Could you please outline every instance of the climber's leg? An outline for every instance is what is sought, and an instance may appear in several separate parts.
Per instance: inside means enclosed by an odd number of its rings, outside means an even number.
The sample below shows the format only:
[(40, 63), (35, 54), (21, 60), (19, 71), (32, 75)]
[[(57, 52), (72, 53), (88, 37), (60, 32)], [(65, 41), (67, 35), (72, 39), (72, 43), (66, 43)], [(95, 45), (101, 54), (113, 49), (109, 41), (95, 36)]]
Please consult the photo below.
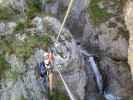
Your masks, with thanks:
[(51, 93), (53, 90), (53, 72), (50, 72), (49, 75), (49, 87)]

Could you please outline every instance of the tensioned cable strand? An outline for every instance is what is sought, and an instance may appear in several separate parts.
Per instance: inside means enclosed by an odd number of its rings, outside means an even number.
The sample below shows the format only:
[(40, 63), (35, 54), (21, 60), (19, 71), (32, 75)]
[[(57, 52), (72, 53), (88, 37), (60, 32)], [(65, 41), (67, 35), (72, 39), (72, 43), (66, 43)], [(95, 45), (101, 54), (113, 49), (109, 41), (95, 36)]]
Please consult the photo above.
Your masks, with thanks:
[(74, 1), (75, 0), (71, 0), (68, 7), (66, 14), (60, 28), (56, 41), (57, 42), (61, 34), (63, 28), (65, 24), (67, 19), (72, 7), (72, 5)]
[[(71, 0), (68, 7), (66, 14), (62, 23), (57, 37), (56, 41), (57, 43), (60, 36), (64, 26), (69, 15), (72, 7), (72, 5), (74, 1), (75, 0)], [(75, 100), (75, 99), (69, 88), (64, 79), (61, 73), (58, 69), (57, 67), (57, 72), (59, 73), (59, 77), (60, 76), (63, 83), (66, 89), (71, 100)]]

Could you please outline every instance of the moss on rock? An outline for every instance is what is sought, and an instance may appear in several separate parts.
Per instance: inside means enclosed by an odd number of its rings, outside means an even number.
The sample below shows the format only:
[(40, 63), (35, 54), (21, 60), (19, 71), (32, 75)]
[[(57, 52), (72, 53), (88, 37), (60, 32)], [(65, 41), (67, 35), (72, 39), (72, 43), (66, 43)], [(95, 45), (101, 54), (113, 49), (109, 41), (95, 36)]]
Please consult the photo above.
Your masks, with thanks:
[(60, 91), (57, 90), (55, 91), (51, 94), (49, 94), (49, 100), (70, 100), (68, 96), (64, 95), (66, 94)]
[(3, 55), (0, 55), (0, 79), (4, 77), (5, 77), (5, 72), (9, 69), (9, 65), (6, 61)]
[(7, 20), (9, 19), (14, 15), (16, 14), (12, 12), (11, 9), (3, 7), (0, 7), (0, 20)]
[(6, 37), (1, 39), (0, 42), (0, 47), (2, 50), (4, 54), (5, 54), (9, 53), (7, 54), (15, 53), (17, 57), (21, 58), (25, 60), (30, 57), (33, 53), (34, 52), (34, 48), (38, 47), (39, 46), (43, 47), (49, 44), (50, 39), (49, 36), (45, 35), (46, 36), (37, 36), (35, 35), (31, 36), (32, 35), (28, 36), (24, 39), (26, 40), (24, 41), (19, 40), (14, 37)]
[(112, 14), (107, 12), (105, 9), (101, 9), (98, 5), (99, 1), (100, 2), (104, 0), (91, 0), (90, 5), (88, 9), (89, 9), (90, 16), (94, 25), (96, 25), (107, 20)]

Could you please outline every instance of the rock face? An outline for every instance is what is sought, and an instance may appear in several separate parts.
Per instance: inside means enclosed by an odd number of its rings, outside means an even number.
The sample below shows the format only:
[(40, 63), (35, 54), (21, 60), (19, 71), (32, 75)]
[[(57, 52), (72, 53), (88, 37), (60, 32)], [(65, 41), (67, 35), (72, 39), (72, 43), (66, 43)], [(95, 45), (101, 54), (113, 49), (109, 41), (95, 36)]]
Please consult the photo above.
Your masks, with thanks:
[[(42, 11), (38, 11), (39, 6), (35, 1), (35, 5), (31, 3), (31, 7), (28, 8), (25, 0), (6, 0), (6, 3), (4, 0), (0, 0), (0, 7), (7, 6), (5, 7), (20, 13), (17, 14), (23, 15), (22, 20), (27, 20), (22, 23), (18, 24), (17, 21), (22, 18), (17, 18), (13, 19), (14, 17), (9, 20), (0, 20), (0, 54), (4, 55), (6, 61), (10, 66), (6, 70), (4, 74), (5, 76), (0, 81), (0, 100), (21, 100), (25, 99), (32, 100), (48, 100), (47, 93), (46, 84), (42, 82), (39, 78), (37, 67), (37, 63), (42, 60), (42, 56), (44, 51), (43, 46), (44, 42), (50, 42), (49, 46), (55, 48), (57, 47), (55, 57), (56, 58), (55, 69), (60, 68), (62, 75), (69, 87), (76, 100), (104, 100), (103, 94), (99, 94), (94, 73), (84, 56), (80, 54), (79, 47), (77, 47), (76, 42), (77, 41), (81, 43), (81, 48), (85, 49), (88, 53), (96, 55), (96, 60), (98, 68), (102, 75), (103, 79), (103, 91), (108, 93), (114, 96), (114, 98), (119, 97), (123, 99), (132, 100), (133, 98), (133, 83), (131, 79), (131, 73), (133, 73), (132, 66), (133, 66), (132, 47), (132, 29), (133, 25), (132, 18), (132, 9), (133, 3), (129, 0), (129, 2), (125, 8), (125, 13), (123, 14), (122, 4), (120, 0), (108, 0), (110, 1), (102, 0), (76, 0), (73, 5), (71, 13), (67, 20), (65, 27), (62, 32), (58, 42), (55, 44), (56, 39), (66, 10), (70, 0), (47, 0), (46, 2), (43, 0), (37, 0), (42, 2)], [(67, 94), (65, 89), (60, 80), (55, 87), (63, 93)], [(17, 26), (19, 31), (14, 32)], [(125, 17), (126, 25), (125, 27), (124, 16)], [(5, 44), (10, 46), (6, 48)], [(29, 12), (25, 12), (26, 9)], [(21, 57), (18, 55), (23, 55)], [(131, 72), (129, 66), (130, 64)], [(43, 40), (43, 36), (45, 37)], [(1, 70), (1, 64), (0, 67)]]
[[(64, 78), (64, 79), (67, 83), (75, 98), (76, 99), (84, 100), (85, 93), (86, 79), (86, 74), (84, 69), (81, 69), (81, 65), (84, 63), (81, 61), (82, 57), (80, 54), (80, 52), (76, 49), (77, 47), (75, 40), (73, 39), (71, 35), (69, 30), (66, 28), (64, 28), (62, 32), (62, 34), (59, 41), (63, 41), (60, 43), (59, 44), (59, 48), (58, 46), (59, 52), (63, 52), (63, 56), (62, 61), (58, 61), (61, 62), (62, 62), (63, 66), (61, 67), (62, 71), (61, 72)], [(54, 31), (57, 34), (61, 25), (59, 21), (57, 19), (50, 17), (45, 17), (44, 20), (45, 24), (46, 22), (48, 26), (52, 28), (50, 30)], [(54, 58), (56, 59), (61, 58), (58, 55)], [(53, 41), (55, 41), (56, 37), (52, 37)], [(64, 91), (66, 91), (65, 89)]]
[[(39, 77), (37, 64), (43, 60), (43, 49), (42, 47), (40, 51), (39, 48), (35, 48), (34, 53), (35, 54), (32, 54), (24, 61), (17, 56), (14, 52), (10, 54), (9, 52), (6, 56), (5, 54), (6, 60), (10, 65), (10, 67), (8, 71), (7, 69), (6, 76), (8, 76), (1, 81), (0, 98), (3, 100), (20, 100), (23, 98), (30, 100), (47, 100), (47, 96), (46, 83), (42, 81), (44, 80), (39, 80), (38, 76)], [(56, 61), (55, 66), (56, 70), (61, 63), (61, 72), (72, 93), (76, 99), (84, 100), (85, 93), (86, 79), (86, 75), (85, 70), (80, 67), (83, 63), (80, 59), (83, 57), (78, 52), (76, 43), (72, 36), (70, 32), (67, 28), (64, 28), (61, 36), (58, 43), (58, 49), (55, 57)], [(42, 36), (43, 35), (49, 35), (51, 42), (55, 41), (61, 24), (56, 18), (47, 16), (42, 18), (37, 17), (33, 19), (33, 22), (42, 19), (44, 26), (48, 25), (46, 26), (48, 27), (44, 27), (45, 33), (38, 34), (38, 28), (40, 31), (40, 27), (37, 25), (34, 27), (35, 29), (33, 33), (31, 33), (31, 35), (35, 35), (34, 34)], [(24, 42), (25, 39), (28, 38), (28, 33), (26, 33), (20, 34), (16, 34), (16, 36), (17, 40), (18, 38), (18, 42)], [(62, 91), (66, 93), (66, 88), (65, 90), (64, 85), (60, 85), (55, 87), (58, 87)], [(23, 38), (23, 35), (26, 37), (23, 39), (20, 39), (20, 37)], [(5, 31), (4, 30), (3, 33), (6, 37)], [(51, 35), (48, 33), (52, 31)], [(55, 46), (55, 44), (53, 43), (54, 44), (50, 46)]]
[(14, 22), (7, 22), (9, 23), (0, 22), (0, 35), (2, 36), (6, 35), (10, 35), (13, 34), (14, 30), (16, 26), (16, 23)]
[[(107, 14), (108, 18), (105, 17), (103, 21), (99, 23), (97, 22), (94, 26), (93, 21), (95, 21), (92, 17), (92, 11), (91, 13), (86, 11), (88, 7), (90, 11), (94, 9), (92, 9), (91, 8), (92, 2), (96, 4), (96, 2), (92, 0), (89, 2), (88, 0), (89, 6), (86, 7), (86, 5), (85, 5), (78, 9), (82, 9), (80, 13), (81, 14), (74, 15), (75, 13), (76, 14), (76, 10), (73, 10), (71, 14), (72, 14), (73, 16), (69, 17), (67, 24), (68, 27), (72, 33), (76, 40), (81, 41), (82, 46), (87, 49), (89, 53), (93, 53), (98, 55), (99, 59), (97, 63), (99, 63), (99, 69), (100, 69), (102, 74), (103, 74), (104, 85), (104, 89), (107, 91), (111, 92), (114, 96), (127, 97), (132, 97), (133, 89), (133, 87), (131, 79), (131, 75), (128, 64), (127, 65), (128, 51), (128, 40), (130, 36), (129, 36), (124, 22), (123, 11), (121, 8), (122, 7), (121, 2), (117, 1), (115, 2), (112, 0), (108, 2), (101, 1), (97, 2), (96, 6), (100, 7), (96, 10), (102, 9), (104, 11), (103, 16), (106, 12), (105, 10), (106, 8), (107, 12), (111, 14), (111, 16)], [(98, 16), (102, 16), (103, 15), (98, 15), (94, 13), (98, 18), (95, 18), (96, 20), (101, 18)], [(125, 80), (130, 85), (126, 86), (126, 83), (125, 82), (121, 80)], [(87, 1), (83, 0), (84, 3), (77, 3), (79, 4), (83, 4)], [(128, 56), (132, 59), (131, 54)], [(87, 95), (91, 95), (91, 93), (87, 93)], [(93, 4), (93, 8), (95, 7), (95, 4)], [(131, 29), (131, 23), (130, 25), (130, 31)], [(81, 2), (77, 0), (76, 2)], [(90, 89), (89, 89), (85, 91), (89, 91)], [(132, 60), (129, 62), (132, 63)], [(130, 15), (130, 19), (132, 18)], [(91, 89), (95, 91), (95, 89)], [(93, 83), (94, 82), (90, 83), (93, 84)], [(97, 94), (96, 91), (95, 94)], [(74, 7), (75, 9), (75, 4)], [(130, 14), (132, 13), (127, 13)]]
[(129, 31), (129, 38), (130, 36), (129, 41), (128, 54), (128, 63), (129, 63), (132, 75), (132, 79), (133, 77), (133, 60), (132, 62), (133, 54), (132, 55), (133, 46), (132, 40), (133, 38), (133, 29), (132, 31), (133, 26), (132, 21), (133, 23), (132, 17), (133, 19), (133, 10), (132, 12), (133, 8), (133, 6), (132, 8), (133, 4), (132, 0), (128, 0), (127, 4), (125, 8), (125, 20), (127, 27)]
[(8, 9), (8, 7), (13, 10), (16, 11), (21, 12), (19, 13), (24, 13), (26, 8), (26, 1), (24, 0), (11, 0), (13, 1), (8, 0), (4, 1), (6, 0), (1, 0), (0, 2), (0, 6), (3, 7), (7, 7)]

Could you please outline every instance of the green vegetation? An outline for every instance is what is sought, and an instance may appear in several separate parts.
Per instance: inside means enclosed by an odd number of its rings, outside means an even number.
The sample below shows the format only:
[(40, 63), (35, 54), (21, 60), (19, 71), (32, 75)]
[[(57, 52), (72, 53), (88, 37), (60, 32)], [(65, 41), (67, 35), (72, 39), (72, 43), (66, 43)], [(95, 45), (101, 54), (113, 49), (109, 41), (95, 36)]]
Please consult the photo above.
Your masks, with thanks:
[(27, 0), (28, 7), (27, 14), (28, 19), (32, 19), (34, 16), (39, 15), (37, 14), (41, 12), (41, 9), (40, 4), (41, 6), (40, 2), (41, 4), (40, 0)]
[(26, 27), (25, 22), (22, 22), (21, 21), (17, 22), (17, 24), (15, 30), (16, 31), (23, 31), (25, 27)]
[(16, 81), (18, 77), (18, 73), (17, 72), (8, 70), (7, 72), (6, 70), (6, 78), (10, 79), (14, 81)]
[(69, 97), (66, 96), (65, 93), (61, 92), (57, 90), (55, 91), (50, 95), (49, 93), (49, 100), (70, 100)]
[(29, 100), (24, 96), (22, 95), (20, 100)]
[(46, 3), (51, 3), (55, 1), (56, 0), (46, 0)]
[(11, 18), (14, 14), (10, 9), (2, 7), (0, 7), (0, 20), (7, 20)]
[(9, 68), (9, 65), (8, 64), (5, 60), (3, 56), (4, 55), (0, 55), (0, 79), (3, 77), (5, 77), (5, 70), (6, 72)]
[(38, 47), (39, 46), (43, 47), (47, 46), (50, 40), (48, 36), (44, 35), (46, 36), (41, 36), (41, 37), (34, 35), (32, 36), (27, 36), (27, 38), (25, 38), (25, 41), (18, 40), (13, 37), (7, 37), (0, 40), (0, 47), (3, 51), (4, 54), (9, 53), (7, 54), (15, 53), (17, 57), (21, 58), (26, 60), (28, 58), (33, 54), (34, 50), (34, 48)]
[(107, 12), (105, 9), (101, 9), (98, 5), (99, 1), (100, 2), (104, 0), (91, 0), (89, 10), (90, 16), (92, 20), (94, 25), (96, 25), (107, 20), (112, 14)]

